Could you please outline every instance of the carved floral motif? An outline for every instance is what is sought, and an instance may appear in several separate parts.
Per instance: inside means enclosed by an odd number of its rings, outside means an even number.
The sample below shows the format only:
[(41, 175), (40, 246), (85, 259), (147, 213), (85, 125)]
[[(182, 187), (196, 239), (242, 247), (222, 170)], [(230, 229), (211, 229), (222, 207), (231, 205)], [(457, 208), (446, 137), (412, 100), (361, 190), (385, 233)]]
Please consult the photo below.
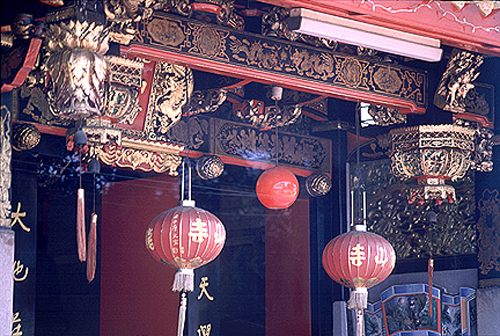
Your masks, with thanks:
[(240, 67), (287, 76), (296, 76), (302, 80), (317, 81), (322, 84), (347, 88), (357, 91), (399, 99), (412, 102), (420, 109), (426, 109), (426, 72), (408, 68), (395, 64), (390, 67), (373, 59), (351, 56), (331, 51), (323, 51), (294, 43), (282, 43), (277, 40), (237, 31), (229, 30), (222, 27), (178, 19), (166, 15), (154, 14), (152, 18), (141, 22), (141, 32), (137, 38), (137, 48), (141, 45), (209, 60)]
[(151, 171), (158, 173), (168, 173), (169, 175), (178, 176), (177, 168), (182, 162), (182, 157), (177, 154), (180, 148), (174, 149), (174, 145), (170, 150), (155, 148), (154, 143), (150, 143), (142, 141), (138, 141), (129, 139), (129, 141), (124, 141), (122, 146), (113, 143), (109, 144), (92, 146), (89, 156), (96, 157), (106, 165), (115, 166), (148, 172)]

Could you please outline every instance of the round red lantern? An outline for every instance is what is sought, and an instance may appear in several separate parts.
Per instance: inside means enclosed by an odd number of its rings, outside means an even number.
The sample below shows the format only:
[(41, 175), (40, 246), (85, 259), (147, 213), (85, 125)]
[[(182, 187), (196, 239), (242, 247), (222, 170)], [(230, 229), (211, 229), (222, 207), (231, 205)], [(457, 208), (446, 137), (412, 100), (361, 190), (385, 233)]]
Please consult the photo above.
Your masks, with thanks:
[(280, 209), (286, 209), (294, 203), (299, 194), (299, 184), (295, 175), (288, 169), (281, 167), (274, 167), (263, 172), (258, 179), (256, 186), (256, 192), (259, 200), (266, 208), (275, 210)]
[(394, 250), (390, 243), (384, 238), (374, 233), (366, 232), (366, 226), (362, 225), (356, 225), (354, 230), (336, 237), (327, 244), (323, 252), (322, 261), (324, 269), (332, 279), (340, 284), (355, 289), (351, 293), (349, 304), (349, 308), (353, 308), (357, 310), (358, 328), (358, 334), (361, 334), (363, 323), (362, 317), (363, 309), (367, 307), (367, 298), (368, 294), (367, 289), (379, 283), (387, 278), (391, 273), (394, 268), (396, 260), (396, 255)]
[(224, 245), (226, 237), (225, 227), (219, 219), (211, 213), (195, 206), (195, 202), (191, 200), (184, 200), (181, 205), (161, 213), (150, 223), (146, 233), (146, 246), (151, 255), (157, 260), (177, 269), (172, 290), (177, 291), (194, 291), (194, 274), (193, 270), (210, 262), (218, 256)]

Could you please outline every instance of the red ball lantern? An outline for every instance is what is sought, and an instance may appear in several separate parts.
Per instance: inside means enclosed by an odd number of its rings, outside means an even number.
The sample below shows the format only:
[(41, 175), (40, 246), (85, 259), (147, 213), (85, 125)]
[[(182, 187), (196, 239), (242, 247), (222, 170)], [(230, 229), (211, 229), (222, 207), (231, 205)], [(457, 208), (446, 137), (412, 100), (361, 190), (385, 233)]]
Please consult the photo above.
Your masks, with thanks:
[(367, 299), (368, 293), (367, 289), (379, 283), (387, 278), (391, 273), (394, 268), (396, 259), (395, 251), (389, 242), (382, 237), (374, 233), (366, 232), (366, 226), (362, 225), (356, 225), (354, 230), (336, 237), (327, 244), (323, 252), (322, 261), (324, 269), (332, 279), (340, 284), (355, 289), (351, 293), (349, 304), (349, 308), (354, 308), (357, 312), (357, 334), (361, 335), (363, 323), (363, 309), (367, 307)]
[(218, 256), (224, 246), (226, 235), (225, 227), (219, 219), (211, 213), (195, 206), (195, 202), (191, 200), (184, 200), (181, 205), (161, 213), (150, 223), (146, 233), (146, 246), (151, 255), (157, 260), (177, 269), (172, 290), (177, 291), (194, 291), (194, 274), (193, 270), (210, 262)]
[(256, 192), (259, 200), (266, 208), (275, 210), (280, 209), (286, 209), (294, 203), (299, 194), (299, 184), (295, 175), (287, 169), (282, 167), (274, 167), (263, 172), (258, 179), (256, 186)]

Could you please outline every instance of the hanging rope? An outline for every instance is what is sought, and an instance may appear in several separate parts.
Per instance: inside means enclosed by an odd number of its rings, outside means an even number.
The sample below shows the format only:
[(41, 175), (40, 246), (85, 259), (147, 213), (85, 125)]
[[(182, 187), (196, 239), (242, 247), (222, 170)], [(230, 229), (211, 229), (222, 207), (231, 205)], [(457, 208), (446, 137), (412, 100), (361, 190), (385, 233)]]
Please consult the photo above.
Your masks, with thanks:
[(93, 175), (93, 211), (91, 215), (91, 220), (90, 229), (87, 241), (88, 245), (87, 254), (87, 266), (86, 273), (87, 279), (90, 283), (95, 277), (96, 264), (97, 244), (97, 224), (98, 216), (96, 212), (96, 175), (99, 171), (95, 170), (92, 171)]
[[(360, 103), (357, 103), (355, 111), (356, 143), (356, 171), (355, 176), (356, 180), (356, 184), (351, 192), (351, 206), (354, 228), (355, 231), (366, 231), (366, 192), (361, 183), (360, 152), (360, 125), (361, 121), (360, 114)], [(350, 298), (348, 302), (348, 308), (356, 310), (356, 336), (364, 336), (364, 310), (367, 306), (368, 292), (367, 288), (363, 287), (357, 287), (351, 290)]]
[(275, 130), (275, 140), (276, 138), (275, 145), (275, 157), (276, 167), (278, 167), (279, 163), (279, 145), (278, 126), (278, 112), (279, 110), (278, 101), (279, 100), (275, 99), (275, 119), (276, 123)]
[(432, 294), (433, 280), (434, 262), (432, 248), (433, 244), (432, 241), (432, 234), (433, 224), (437, 222), (437, 216), (435, 212), (431, 211), (427, 214), (428, 223), (429, 227), (429, 242), (430, 246), (429, 250), (430, 256), (428, 262), (428, 303), (429, 301), (428, 314), (431, 318), (433, 314), (432, 303)]
[(78, 258), (82, 262), (86, 261), (87, 250), (86, 245), (86, 239), (85, 216), (85, 191), (82, 187), (82, 154), (83, 146), (86, 144), (87, 140), (86, 134), (82, 131), (81, 126), (81, 120), (80, 125), (78, 129), (73, 136), (74, 143), (79, 146), (79, 188), (77, 192), (77, 202), (76, 225), (76, 229)]
[[(360, 154), (360, 125), (361, 121), (360, 110), (361, 105), (358, 103), (355, 109), (355, 118), (356, 140), (356, 169), (355, 176), (357, 184), (354, 186), (355, 192), (355, 202), (354, 206), (355, 210), (355, 215), (353, 212), (353, 216), (355, 216), (354, 223), (356, 226), (361, 224), (366, 225), (366, 209), (365, 200), (366, 194), (364, 190), (364, 186), (362, 186), (361, 181)], [(362, 199), (362, 194), (363, 196), (363, 202)]]

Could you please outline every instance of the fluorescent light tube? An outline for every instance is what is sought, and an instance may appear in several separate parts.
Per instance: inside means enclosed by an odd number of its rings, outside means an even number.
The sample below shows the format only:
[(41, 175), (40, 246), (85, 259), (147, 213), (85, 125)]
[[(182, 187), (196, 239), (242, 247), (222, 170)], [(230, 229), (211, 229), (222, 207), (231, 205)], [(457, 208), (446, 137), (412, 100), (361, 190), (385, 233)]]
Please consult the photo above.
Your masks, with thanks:
[(431, 62), (436, 62), (441, 60), (442, 52), (439, 39), (431, 38), (353, 20), (335, 16), (301, 8), (292, 8), (290, 14), (288, 28), (293, 31), (308, 35), (330, 39), (339, 42), (359, 46), (384, 52)]

